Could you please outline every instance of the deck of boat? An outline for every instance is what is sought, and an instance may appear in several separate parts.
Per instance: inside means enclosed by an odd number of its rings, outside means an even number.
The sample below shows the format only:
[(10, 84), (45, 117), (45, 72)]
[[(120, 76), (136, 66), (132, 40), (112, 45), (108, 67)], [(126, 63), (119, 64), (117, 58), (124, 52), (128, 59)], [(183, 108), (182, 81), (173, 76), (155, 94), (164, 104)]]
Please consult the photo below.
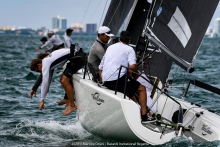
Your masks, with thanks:
[[(161, 133), (161, 137), (163, 137), (164, 134), (170, 133), (175, 131), (175, 127), (169, 126), (162, 124), (161, 124), (157, 122), (153, 122), (149, 123), (142, 123), (142, 125), (151, 130), (156, 132)], [(204, 141), (206, 140), (202, 138), (189, 130), (185, 130), (184, 135), (189, 138), (190, 138), (194, 141), (198, 142), (203, 141)]]

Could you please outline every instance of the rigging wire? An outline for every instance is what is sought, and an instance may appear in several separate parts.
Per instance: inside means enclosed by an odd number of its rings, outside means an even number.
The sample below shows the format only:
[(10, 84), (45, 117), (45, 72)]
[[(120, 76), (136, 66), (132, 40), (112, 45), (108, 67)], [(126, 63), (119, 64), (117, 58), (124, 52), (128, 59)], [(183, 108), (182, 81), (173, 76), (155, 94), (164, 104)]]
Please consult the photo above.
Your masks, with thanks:
[[(151, 21), (152, 14), (155, 6), (156, 4), (156, 2), (157, 0), (153, 1), (151, 4), (152, 8), (151, 12), (148, 12), (147, 18), (145, 22), (145, 24), (144, 27), (145, 25), (143, 32), (146, 32), (147, 27), (150, 25)], [(160, 8), (163, 2), (163, 0), (161, 0), (160, 3), (159, 8)], [(156, 15), (155, 20), (153, 21), (155, 21), (158, 15)], [(153, 24), (152, 22), (152, 28), (153, 26), (154, 22)]]
[(175, 68), (173, 75), (171, 72), (170, 75), (171, 73), (170, 77), (169, 74), (167, 79), (169, 80), (170, 79), (174, 80), (178, 70), (179, 70), (179, 66), (177, 66), (176, 69)]
[[(156, 1), (156, 0), (151, 3), (152, 8), (151, 12), (148, 12), (147, 19), (145, 22), (145, 25), (143, 26), (148, 26), (149, 22), (150, 24), (150, 19), (155, 5)], [(143, 29), (146, 30), (146, 29), (147, 28)], [(153, 4), (152, 5), (152, 3), (153, 3)]]
[(90, 0), (88, 4), (85, 12), (81, 21), (81, 25), (83, 21), (86, 13), (87, 13), (91, 0)]
[(96, 9), (97, 11), (99, 6), (100, 6), (102, 0), (100, 0), (100, 1), (95, 10), (90, 18), (89, 22), (90, 22), (94, 15), (96, 11)]
[(105, 10), (108, 0), (106, 0), (106, 3), (101, 17), (98, 27), (100, 27), (100, 26), (103, 16)]

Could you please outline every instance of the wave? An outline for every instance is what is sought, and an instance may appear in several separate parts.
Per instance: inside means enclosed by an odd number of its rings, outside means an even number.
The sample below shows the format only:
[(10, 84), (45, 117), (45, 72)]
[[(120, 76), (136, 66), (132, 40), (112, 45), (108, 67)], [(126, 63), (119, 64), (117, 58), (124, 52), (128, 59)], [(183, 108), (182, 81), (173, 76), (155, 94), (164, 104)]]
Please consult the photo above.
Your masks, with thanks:
[(23, 79), (30, 80), (36, 80), (38, 76), (34, 75), (32, 72), (29, 72), (25, 77), (24, 75)]
[(82, 140), (87, 137), (92, 135), (85, 130), (84, 130), (79, 121), (75, 118), (72, 119), (65, 122), (61, 122), (50, 119), (43, 121), (38, 121), (24, 120), (20, 122), (20, 123), (16, 125), (15, 129), (12, 130), (11, 134), (12, 134), (22, 140), (18, 141), (24, 143), (24, 144), (28, 143), (33, 145), (34, 144), (37, 146), (42, 146), (50, 144), (60, 144), (70, 142), (74, 140)]

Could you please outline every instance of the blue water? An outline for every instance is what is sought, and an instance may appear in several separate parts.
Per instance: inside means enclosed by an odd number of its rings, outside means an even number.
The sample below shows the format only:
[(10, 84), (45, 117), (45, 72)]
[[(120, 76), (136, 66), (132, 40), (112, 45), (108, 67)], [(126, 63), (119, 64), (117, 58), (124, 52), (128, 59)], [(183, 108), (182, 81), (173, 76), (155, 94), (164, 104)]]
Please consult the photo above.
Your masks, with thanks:
[[(41, 51), (37, 51), (34, 49), (40, 45), (39, 37), (15, 36), (0, 36), (0, 147), (35, 147), (44, 146), (48, 147), (53, 146), (57, 147), (68, 146), (81, 146), (82, 143), (89, 144), (95, 146), (103, 146), (108, 144), (106, 143), (118, 143), (118, 141), (97, 137), (84, 130), (77, 118), (77, 114), (75, 112), (67, 116), (63, 116), (61, 112), (64, 110), (64, 106), (57, 106), (56, 102), (64, 97), (64, 91), (59, 82), (59, 80), (61, 73), (55, 73), (52, 82), (46, 101), (45, 108), (43, 111), (38, 110), (38, 107), (40, 95), (40, 90), (37, 91), (37, 96), (32, 99), (29, 98), (29, 93), (33, 84), (38, 76), (38, 73), (31, 72), (29, 68), (30, 62)], [(182, 86), (186, 86), (186, 84), (182, 84), (189, 79), (197, 79), (220, 88), (220, 39), (204, 39), (201, 46), (194, 65), (197, 70), (192, 74), (185, 74), (183, 70), (179, 69), (174, 65), (169, 78), (173, 80), (175, 84), (173, 84), (171, 89), (168, 89), (170, 94), (176, 96), (180, 96), (182, 93)], [(219, 104), (220, 100), (220, 96), (206, 91), (196, 87), (191, 86), (186, 98), (186, 100), (199, 104), (207, 108), (220, 112), (220, 108)], [(220, 141), (199, 143), (192, 142), (186, 138), (180, 137), (182, 138), (176, 138), (165, 144), (160, 146), (170, 147), (183, 146), (202, 146), (207, 147), (220, 146)], [(94, 36), (78, 36), (73, 38), (81, 47), (88, 51), (96, 37)], [(149, 145), (143, 145), (144, 146), (151, 146)]]

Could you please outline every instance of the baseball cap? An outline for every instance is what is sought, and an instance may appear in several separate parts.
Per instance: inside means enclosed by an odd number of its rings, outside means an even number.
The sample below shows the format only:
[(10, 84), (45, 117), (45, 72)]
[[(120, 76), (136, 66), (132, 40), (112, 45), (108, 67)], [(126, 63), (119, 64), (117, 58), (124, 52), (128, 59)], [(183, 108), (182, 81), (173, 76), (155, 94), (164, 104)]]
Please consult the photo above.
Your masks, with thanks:
[(111, 31), (108, 27), (104, 26), (100, 26), (102, 27), (99, 27), (98, 32), (98, 34), (104, 34), (110, 37), (114, 36), (115, 35), (111, 34)]
[(74, 30), (70, 28), (69, 27), (66, 31), (66, 34), (68, 34)]
[(52, 31), (48, 31), (47, 35), (48, 34), (54, 34), (54, 32)]

